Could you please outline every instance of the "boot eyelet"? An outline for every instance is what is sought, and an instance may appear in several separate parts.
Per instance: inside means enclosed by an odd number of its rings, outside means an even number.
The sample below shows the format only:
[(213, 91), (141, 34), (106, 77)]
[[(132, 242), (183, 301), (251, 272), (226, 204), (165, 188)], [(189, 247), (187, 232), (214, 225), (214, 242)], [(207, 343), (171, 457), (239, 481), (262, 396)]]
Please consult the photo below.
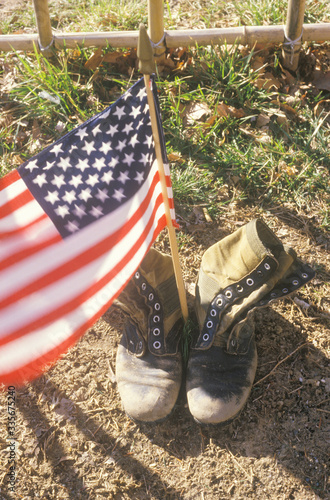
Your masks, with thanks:
[(229, 290), (228, 289), (225, 293), (226, 297), (230, 299), (232, 296), (232, 292)]
[(282, 292), (286, 294), (286, 292), (287, 294), (289, 290), (287, 288), (283, 288), (285, 289), (282, 289)]
[(215, 309), (213, 309), (210, 311), (210, 315), (213, 317), (215, 317), (217, 313)]
[(207, 342), (209, 339), (209, 334), (205, 333), (203, 336), (203, 341)]
[(258, 276), (262, 277), (263, 276), (263, 272), (260, 270), (257, 271)]
[(160, 309), (160, 304), (159, 303), (155, 303), (154, 307), (156, 311), (159, 311)]
[(153, 301), (154, 297), (153, 293), (150, 293), (148, 297), (149, 302), (150, 301)]
[(237, 291), (240, 293), (244, 291), (242, 290), (244, 290), (242, 285), (237, 285)]
[(271, 294), (271, 298), (272, 296), (273, 298), (277, 296), (277, 293), (276, 292), (272, 292)]
[(292, 283), (294, 286), (298, 286), (299, 285), (299, 281), (295, 279), (295, 280), (292, 281)]
[(302, 273), (302, 277), (305, 279), (309, 278), (308, 277), (308, 274), (306, 273)]
[(252, 278), (248, 278), (246, 281), (247, 285), (250, 286), (254, 285), (254, 280)]
[(158, 336), (160, 333), (160, 329), (159, 328), (155, 328), (153, 331), (153, 335)]
[(156, 349), (160, 349), (161, 347), (161, 342), (157, 341), (156, 340), (153, 344), (153, 347)]
[(220, 298), (219, 297), (216, 301), (217, 306), (220, 307), (223, 305), (223, 300)]
[(136, 277), (134, 278), (138, 280), (140, 277), (140, 273), (138, 272), (136, 272), (134, 276)]
[(139, 349), (142, 349), (143, 345), (141, 341), (140, 341), (138, 345)]
[(146, 283), (142, 283), (141, 287), (143, 291), (145, 291), (147, 287)]
[(213, 324), (214, 323), (210, 320), (211, 321), (208, 321), (206, 325), (208, 329), (212, 328)]
[(266, 264), (265, 262), (264, 267), (267, 271), (270, 270), (270, 266), (267, 262)]
[(157, 323), (160, 321), (160, 317), (157, 315), (156, 314), (153, 318), (153, 320), (156, 324)]
[(233, 338), (231, 341), (231, 345), (234, 347), (236, 344), (236, 342)]

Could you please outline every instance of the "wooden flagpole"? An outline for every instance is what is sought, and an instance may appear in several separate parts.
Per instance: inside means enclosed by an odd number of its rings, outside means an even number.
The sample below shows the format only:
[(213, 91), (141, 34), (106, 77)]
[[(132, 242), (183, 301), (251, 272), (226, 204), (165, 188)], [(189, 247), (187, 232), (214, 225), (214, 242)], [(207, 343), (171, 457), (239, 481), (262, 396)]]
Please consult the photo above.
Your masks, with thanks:
[(152, 129), (155, 146), (156, 157), (159, 171), (166, 216), (168, 232), (176, 281), (177, 285), (182, 314), (185, 322), (188, 320), (188, 309), (185, 288), (180, 265), (179, 258), (178, 249), (175, 231), (172, 221), (167, 190), (166, 179), (160, 142), (158, 128), (154, 99), (150, 87), (150, 74), (155, 73), (155, 64), (152, 47), (145, 27), (142, 23), (140, 26), (138, 47), (139, 71), (143, 73), (145, 84), (149, 108)]

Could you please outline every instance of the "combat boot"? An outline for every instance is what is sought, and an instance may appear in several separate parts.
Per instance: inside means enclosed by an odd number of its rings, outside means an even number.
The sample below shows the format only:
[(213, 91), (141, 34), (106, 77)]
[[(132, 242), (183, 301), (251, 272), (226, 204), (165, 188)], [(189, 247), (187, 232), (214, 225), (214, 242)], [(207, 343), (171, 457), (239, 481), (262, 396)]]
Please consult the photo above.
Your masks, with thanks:
[(116, 375), (118, 390), (126, 413), (134, 420), (146, 422), (153, 422), (161, 420), (170, 414), (176, 402), (180, 390), (182, 374), (181, 355), (178, 348), (183, 325), (179, 299), (171, 257), (151, 248), (125, 289), (119, 297), (116, 303), (127, 315), (124, 331), (117, 351), (116, 366)]
[(281, 242), (262, 220), (253, 220), (211, 247), (204, 253), (197, 281), (195, 306), (199, 327), (199, 335), (192, 345), (187, 370), (187, 399), (190, 412), (200, 424), (214, 424), (227, 423), (237, 416), (247, 400), (254, 381), (257, 365), (257, 353), (254, 335), (254, 324), (253, 317), (255, 309), (287, 295), (307, 283), (314, 275), (314, 271), (308, 266), (299, 261), (294, 251), (290, 248), (285, 248)]

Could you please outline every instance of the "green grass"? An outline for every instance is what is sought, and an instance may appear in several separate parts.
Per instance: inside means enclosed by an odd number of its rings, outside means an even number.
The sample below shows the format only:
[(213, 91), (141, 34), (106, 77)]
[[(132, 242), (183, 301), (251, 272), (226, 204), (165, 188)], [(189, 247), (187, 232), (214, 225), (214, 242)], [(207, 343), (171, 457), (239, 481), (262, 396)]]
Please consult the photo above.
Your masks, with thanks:
[[(329, 99), (329, 92), (318, 90), (309, 84), (301, 92), (303, 99), (299, 97), (300, 82), (299, 75), (296, 81), (298, 97), (294, 103), (284, 84), (279, 89), (263, 87), (257, 83), (265, 70), (282, 83), (281, 53), (278, 47), (265, 55), (233, 46), (196, 48), (191, 51), (191, 62), (183, 72), (178, 71), (158, 78), (158, 84), (167, 151), (174, 159), (171, 163), (174, 192), (177, 204), (184, 217), (197, 205), (206, 208), (214, 220), (228, 202), (236, 198), (264, 206), (289, 203), (298, 210), (313, 210), (320, 226), (329, 230), (329, 122), (325, 111), (315, 115), (315, 106)], [(51, 62), (36, 52), (0, 55), (0, 76), (5, 84), (0, 89), (0, 106), (2, 113), (0, 132), (0, 167), (2, 175), (114, 101), (139, 75), (135, 72), (130, 80), (129, 70), (123, 75), (116, 66), (105, 63), (92, 71), (85, 68), (85, 63), (95, 50), (60, 50)], [(146, 7), (139, 2), (101, 1), (71, 3), (64, 1), (50, 3), (52, 26), (60, 30), (73, 31), (113, 29), (136, 29), (140, 22), (146, 22)], [(227, 19), (231, 12), (236, 12), (231, 25), (277, 23), (282, 22), (283, 3), (247, 0), (243, 3), (192, 2), (189, 11), (182, 2), (176, 6), (169, 2), (164, 5), (167, 28), (187, 23), (195, 27), (216, 25), (217, 16)], [(28, 8), (2, 19), (0, 26), (3, 32), (33, 25), (33, 12)], [(311, 22), (330, 18), (323, 2), (308, 2), (305, 16)], [(207, 124), (208, 115), (187, 124), (188, 108), (195, 103), (203, 105), (214, 118)], [(277, 121), (276, 114), (290, 97), (293, 112), (287, 113), (285, 126)], [(244, 116), (223, 116), (216, 111), (222, 103), (237, 110), (243, 110)], [(270, 119), (265, 131), (257, 126), (257, 119), (262, 113)], [(266, 69), (254, 69), (253, 63), (257, 57), (264, 57)], [(223, 196), (223, 186), (227, 188), (227, 198)], [(187, 18), (180, 17), (183, 10)]]

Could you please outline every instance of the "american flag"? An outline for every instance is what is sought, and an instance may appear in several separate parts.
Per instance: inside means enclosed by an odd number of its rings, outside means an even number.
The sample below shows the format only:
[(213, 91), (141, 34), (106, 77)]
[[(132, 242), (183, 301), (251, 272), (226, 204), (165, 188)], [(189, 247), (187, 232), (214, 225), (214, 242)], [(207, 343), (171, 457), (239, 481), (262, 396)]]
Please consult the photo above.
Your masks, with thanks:
[[(156, 158), (144, 80), (141, 79), (110, 107), (72, 131), (4, 177), (0, 181), (0, 383), (18, 385), (33, 379), (54, 363), (103, 314), (126, 285), (159, 233), (166, 225), (165, 211)], [(168, 168), (155, 81), (150, 78), (156, 109), (172, 219), (175, 220), (172, 191)]]

